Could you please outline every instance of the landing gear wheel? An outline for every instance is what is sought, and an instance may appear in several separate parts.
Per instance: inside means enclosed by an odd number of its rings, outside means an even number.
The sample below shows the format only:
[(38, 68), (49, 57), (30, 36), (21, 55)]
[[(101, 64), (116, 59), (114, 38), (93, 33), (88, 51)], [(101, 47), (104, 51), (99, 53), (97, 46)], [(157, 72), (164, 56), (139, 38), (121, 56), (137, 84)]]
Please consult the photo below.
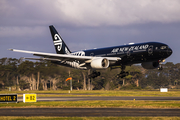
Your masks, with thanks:
[(121, 72), (119, 74), (118, 73), (116, 77), (121, 78), (123, 78), (129, 75), (129, 72), (125, 72), (124, 69), (125, 71), (125, 66), (121, 66)]
[(157, 69), (159, 70), (163, 70), (163, 67), (161, 66)]
[(117, 74), (118, 79), (119, 77), (122, 78), (123, 78), (129, 75), (129, 72), (121, 71), (121, 73), (119, 74)]

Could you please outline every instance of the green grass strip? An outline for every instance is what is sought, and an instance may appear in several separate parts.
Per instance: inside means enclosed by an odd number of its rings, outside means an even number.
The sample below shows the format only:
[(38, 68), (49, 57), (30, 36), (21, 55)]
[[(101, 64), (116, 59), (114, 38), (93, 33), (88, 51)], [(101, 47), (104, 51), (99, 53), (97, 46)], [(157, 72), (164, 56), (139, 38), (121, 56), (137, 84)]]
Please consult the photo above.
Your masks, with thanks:
[[(0, 94), (10, 94), (14, 93), (21, 94), (21, 95), (25, 93), (33, 93), (44, 94), (39, 96), (39, 97), (46, 96), (52, 96), (50, 97), (55, 96), (156, 96), (160, 97), (164, 96), (169, 97), (179, 97), (180, 95), (180, 90), (175, 90), (171, 91), (171, 90), (167, 92), (161, 92), (158, 90), (151, 91), (145, 90), (109, 90), (111, 91), (99, 90), (88, 91), (80, 90), (76, 90), (70, 91), (70, 93), (69, 94), (69, 90), (60, 90), (54, 91), (50, 90), (52, 91), (0, 91)], [(58, 95), (48, 95), (52, 93), (56, 94), (54, 93), (60, 94)], [(43, 93), (45, 93), (50, 93), (47, 95)]]
[(36, 117), (16, 117), (12, 116), (14, 117), (8, 117), (2, 116), (1, 115), (0, 120), (180, 120), (180, 117), (42, 117), (44, 116)]

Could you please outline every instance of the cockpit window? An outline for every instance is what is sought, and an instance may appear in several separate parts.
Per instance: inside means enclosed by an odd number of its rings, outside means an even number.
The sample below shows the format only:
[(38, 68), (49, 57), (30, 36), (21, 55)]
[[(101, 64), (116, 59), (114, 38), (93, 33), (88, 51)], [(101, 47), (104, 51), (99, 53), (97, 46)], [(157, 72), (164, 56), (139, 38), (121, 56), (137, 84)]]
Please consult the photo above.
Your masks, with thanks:
[(160, 49), (165, 50), (163, 49), (167, 49), (167, 46), (161, 46)]

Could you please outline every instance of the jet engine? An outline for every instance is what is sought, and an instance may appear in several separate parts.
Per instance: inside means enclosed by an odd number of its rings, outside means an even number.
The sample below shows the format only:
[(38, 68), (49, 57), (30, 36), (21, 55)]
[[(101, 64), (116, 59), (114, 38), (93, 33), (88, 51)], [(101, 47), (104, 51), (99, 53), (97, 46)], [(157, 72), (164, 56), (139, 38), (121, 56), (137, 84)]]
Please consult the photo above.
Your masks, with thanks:
[(141, 64), (143, 68), (148, 69), (154, 69), (159, 67), (159, 62), (145, 62)]
[(92, 68), (97, 69), (104, 69), (109, 67), (109, 60), (105, 58), (96, 58), (92, 60), (90, 64)]

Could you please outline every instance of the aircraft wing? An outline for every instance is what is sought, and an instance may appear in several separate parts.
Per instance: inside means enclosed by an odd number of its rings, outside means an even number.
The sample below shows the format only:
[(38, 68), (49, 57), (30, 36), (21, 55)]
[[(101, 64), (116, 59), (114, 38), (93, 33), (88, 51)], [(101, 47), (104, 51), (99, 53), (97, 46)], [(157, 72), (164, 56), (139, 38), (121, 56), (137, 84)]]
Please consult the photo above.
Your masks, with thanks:
[[(12, 49), (8, 49), (15, 52), (19, 52), (33, 54), (33, 55), (41, 57), (42, 58), (26, 58), (24, 59), (39, 60), (43, 60), (58, 61), (76, 61), (74, 60), (80, 61), (84, 63), (89, 63), (95, 58), (100, 58), (102, 57), (90, 56), (78, 56), (70, 54), (58, 54), (48, 53), (40, 52), (28, 51), (22, 50)], [(110, 61), (118, 61), (122, 59), (119, 57), (103, 57), (109, 60)]]

